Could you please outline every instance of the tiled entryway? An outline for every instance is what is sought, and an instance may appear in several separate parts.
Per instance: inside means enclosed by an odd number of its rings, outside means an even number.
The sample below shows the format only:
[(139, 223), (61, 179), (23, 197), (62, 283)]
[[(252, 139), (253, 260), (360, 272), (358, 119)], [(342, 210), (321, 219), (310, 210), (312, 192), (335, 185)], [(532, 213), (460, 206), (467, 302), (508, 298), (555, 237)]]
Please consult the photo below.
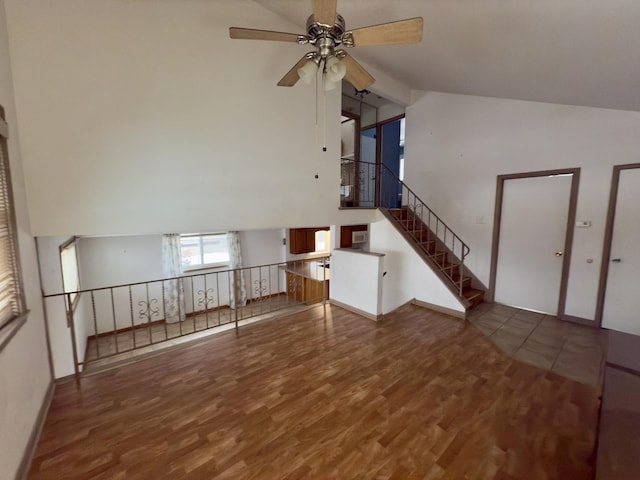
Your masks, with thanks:
[(602, 387), (607, 346), (607, 335), (606, 331), (562, 321), (552, 316), (497, 304), (481, 304), (470, 312), (469, 321), (510, 357), (551, 371), (579, 382), (591, 385), (601, 391)]

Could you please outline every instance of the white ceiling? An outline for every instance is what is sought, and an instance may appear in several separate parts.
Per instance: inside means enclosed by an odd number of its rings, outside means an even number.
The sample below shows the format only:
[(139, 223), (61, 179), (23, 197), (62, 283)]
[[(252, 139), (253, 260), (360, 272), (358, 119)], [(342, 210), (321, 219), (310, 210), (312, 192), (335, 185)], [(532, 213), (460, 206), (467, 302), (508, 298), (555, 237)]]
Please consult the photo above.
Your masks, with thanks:
[[(424, 17), (424, 37), (420, 44), (403, 46), (354, 48), (350, 53), (356, 58), (393, 76), (413, 89), (628, 110), (640, 111), (640, 0), (338, 0), (338, 11), (345, 17), (348, 29), (419, 16)], [(304, 33), (306, 20), (311, 11), (311, 1), (275, 0), (255, 0), (261, 5), (300, 26), (298, 33)], [(237, 25), (248, 27), (270, 29), (270, 25)]]

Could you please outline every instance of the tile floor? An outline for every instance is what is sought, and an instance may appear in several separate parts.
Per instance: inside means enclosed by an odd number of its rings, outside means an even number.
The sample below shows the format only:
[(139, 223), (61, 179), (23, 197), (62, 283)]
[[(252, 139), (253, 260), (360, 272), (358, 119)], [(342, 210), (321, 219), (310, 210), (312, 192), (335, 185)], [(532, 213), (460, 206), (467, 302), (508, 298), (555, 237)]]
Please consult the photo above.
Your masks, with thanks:
[(470, 311), (469, 321), (510, 357), (551, 371), (579, 382), (591, 385), (601, 391), (603, 382), (607, 347), (607, 335), (606, 331), (562, 321), (552, 316), (497, 304), (483, 304)]

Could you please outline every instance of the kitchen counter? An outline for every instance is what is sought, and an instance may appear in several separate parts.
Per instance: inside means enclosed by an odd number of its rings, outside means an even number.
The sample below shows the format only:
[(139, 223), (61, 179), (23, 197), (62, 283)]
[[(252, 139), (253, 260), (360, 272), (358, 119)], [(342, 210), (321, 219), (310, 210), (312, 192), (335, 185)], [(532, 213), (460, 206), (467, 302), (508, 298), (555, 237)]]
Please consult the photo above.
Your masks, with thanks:
[(330, 269), (323, 266), (321, 261), (298, 261), (296, 262), (290, 262), (280, 268), (286, 272), (286, 281), (287, 295), (291, 298), (308, 305), (321, 302), (325, 299), (329, 299), (329, 289)]
[(285, 272), (297, 275), (316, 281), (330, 280), (330, 268), (322, 266), (322, 262), (314, 261), (298, 261), (296, 262), (290, 262), (281, 267)]

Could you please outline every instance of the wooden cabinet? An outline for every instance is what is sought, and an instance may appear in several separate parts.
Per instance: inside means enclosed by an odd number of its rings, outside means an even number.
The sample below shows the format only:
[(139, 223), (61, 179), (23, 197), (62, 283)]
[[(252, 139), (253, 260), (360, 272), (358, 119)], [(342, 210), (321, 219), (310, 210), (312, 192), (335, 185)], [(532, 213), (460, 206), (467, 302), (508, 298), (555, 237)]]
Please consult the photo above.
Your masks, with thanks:
[(296, 273), (288, 272), (286, 273), (287, 281), (287, 295), (298, 302), (309, 305), (322, 302), (325, 294), (327, 299), (329, 296), (329, 280), (315, 280)]
[(300, 303), (304, 303), (308, 305), (321, 302), (325, 299), (329, 299), (329, 291), (330, 271), (323, 263), (315, 261), (299, 261), (292, 262), (282, 267), (286, 273), (286, 289), (288, 297)]
[(308, 228), (297, 228), (295, 229), (290, 229), (289, 239), (290, 243), (290, 254), (300, 254), (312, 252), (315, 250), (315, 230)]
[(290, 272), (286, 272), (287, 284), (287, 295), (291, 298), (298, 302), (303, 302), (304, 296), (304, 277)]
[(315, 232), (319, 230), (329, 230), (329, 227), (323, 227), (299, 228), (289, 229), (289, 250), (291, 254), (301, 254), (314, 252), (316, 248), (315, 243)]

